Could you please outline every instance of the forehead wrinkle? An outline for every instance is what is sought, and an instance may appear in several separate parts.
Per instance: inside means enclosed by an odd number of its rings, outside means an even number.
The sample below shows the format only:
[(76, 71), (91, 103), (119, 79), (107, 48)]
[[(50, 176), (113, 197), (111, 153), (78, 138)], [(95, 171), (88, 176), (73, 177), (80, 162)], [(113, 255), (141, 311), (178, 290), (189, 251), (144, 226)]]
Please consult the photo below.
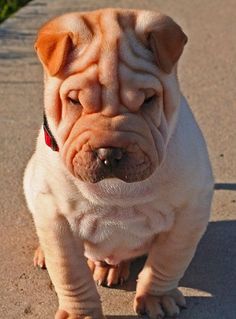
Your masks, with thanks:
[[(76, 49), (75, 50), (75, 56), (74, 61), (72, 64), (72, 72), (82, 72), (84, 71), (93, 64), (97, 64), (99, 60), (100, 51), (101, 43), (101, 33), (100, 28), (97, 27), (98, 15), (93, 14), (92, 17), (89, 15), (84, 14), (83, 16), (83, 20), (86, 25), (89, 29), (92, 36), (89, 42), (80, 45), (78, 44)], [(78, 33), (78, 37), (80, 36)]]
[(142, 58), (147, 61), (150, 61), (155, 62), (154, 56), (152, 52), (144, 46), (137, 36), (137, 35), (133, 29), (127, 29), (126, 31), (127, 37), (129, 41), (130, 46), (134, 54), (138, 57)]
[(73, 14), (67, 14), (63, 17), (62, 15), (61, 20), (61, 28), (66, 30), (70, 30), (74, 35), (76, 39), (72, 39), (76, 42), (73, 44), (87, 43), (91, 41), (93, 35), (89, 26), (86, 22), (83, 15), (79, 14), (76, 15), (72, 13)]
[[(131, 42), (135, 39), (128, 39), (128, 38), (125, 34), (120, 43), (120, 48), (119, 52), (120, 60), (124, 63), (131, 69), (138, 72), (149, 73), (155, 76), (157, 76), (158, 72), (157, 66), (155, 65), (153, 56), (152, 58), (146, 56), (146, 52), (144, 51), (145, 55), (145, 59), (143, 53), (142, 57), (136, 48), (135, 53), (133, 49), (134, 48), (134, 44), (132, 47)], [(139, 47), (139, 52), (140, 50), (140, 45)]]
[[(117, 79), (117, 45), (119, 40), (120, 32), (120, 28), (117, 20), (116, 13), (112, 11), (104, 15), (100, 15), (100, 20), (101, 42), (101, 47), (99, 63), (102, 65), (101, 72), (101, 79), (104, 79), (100, 82), (108, 86), (114, 85)], [(112, 83), (110, 83), (111, 72), (115, 81)]]
[(92, 65), (97, 63), (98, 69), (98, 81), (102, 89), (102, 101), (103, 105), (115, 105), (119, 104), (121, 83), (120, 64), (123, 63), (126, 67), (126, 71), (128, 74), (130, 69), (130, 77), (137, 79), (136, 84), (138, 86), (138, 79), (142, 79), (141, 83), (143, 84), (144, 74), (147, 80), (145, 81), (149, 83), (151, 78), (159, 76), (159, 71), (155, 63), (153, 53), (148, 49), (140, 38), (139, 34), (142, 27), (140, 24), (139, 14), (132, 11), (122, 12), (115, 10), (106, 10), (105, 12), (89, 13), (83, 12), (76, 20), (80, 22), (77, 28), (77, 32), (86, 28), (86, 35), (84, 36), (87, 40), (84, 44), (78, 45), (75, 54), (75, 58), (70, 71), (77, 72), (82, 72)]
[(138, 39), (137, 35), (135, 32), (137, 22), (138, 14), (133, 11), (130, 11), (126, 12), (119, 12), (118, 15), (118, 20), (123, 31), (127, 37), (129, 41), (129, 43), (134, 54), (138, 56), (148, 60), (152, 60), (153, 59), (153, 55), (143, 44), (140, 39)]
[(71, 67), (69, 71), (70, 75), (72, 73), (81, 72), (85, 71), (91, 65), (98, 62), (100, 50), (100, 39), (97, 37), (93, 37), (92, 41), (88, 44), (87, 44), (82, 47), (78, 47), (75, 49), (74, 56), (75, 56), (74, 60), (71, 64)]
[(123, 30), (130, 29), (134, 29), (136, 24), (136, 20), (137, 16), (134, 11), (130, 10), (126, 10), (124, 11), (118, 11), (117, 16), (118, 22), (120, 26)]
[(98, 64), (99, 70), (99, 81), (102, 87), (102, 99), (104, 107), (108, 107), (111, 111), (113, 108), (113, 111), (118, 108), (119, 102), (119, 92), (118, 69), (118, 48), (121, 31), (117, 18), (117, 11), (108, 11), (100, 15), (99, 25), (101, 33), (101, 44), (99, 60)]
[(120, 63), (119, 68), (120, 77), (123, 83), (123, 85), (122, 85), (124, 88), (128, 87), (141, 89), (145, 89), (152, 88), (160, 94), (162, 93), (163, 88), (162, 84), (159, 79), (151, 74), (143, 72), (138, 73), (131, 69), (126, 64), (122, 63)]

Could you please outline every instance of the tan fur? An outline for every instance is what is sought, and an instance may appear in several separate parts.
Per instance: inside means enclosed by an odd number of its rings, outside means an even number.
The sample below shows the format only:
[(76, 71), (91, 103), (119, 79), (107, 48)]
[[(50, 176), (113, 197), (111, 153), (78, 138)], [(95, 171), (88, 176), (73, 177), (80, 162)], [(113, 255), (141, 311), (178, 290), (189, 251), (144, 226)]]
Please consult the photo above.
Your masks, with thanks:
[[(84, 255), (90, 259), (93, 271), (97, 262), (106, 262), (113, 267), (142, 254), (148, 254), (147, 261), (139, 276), (134, 307), (137, 313), (147, 312), (152, 319), (165, 314), (174, 316), (185, 303), (183, 296), (177, 289), (178, 283), (191, 260), (208, 221), (213, 187), (213, 181), (206, 148), (200, 131), (179, 88), (176, 65), (187, 39), (180, 27), (170, 18), (157, 12), (114, 9), (105, 9), (92, 12), (68, 14), (57, 18), (44, 25), (39, 32), (35, 47), (45, 70), (45, 111), (50, 129), (59, 147), (59, 152), (55, 152), (45, 145), (42, 128), (39, 134), (36, 151), (29, 163), (25, 173), (24, 186), (27, 203), (33, 215), (41, 247), (45, 255), (47, 268), (59, 298), (59, 309), (55, 318), (103, 318), (101, 304)], [(98, 150), (108, 148), (122, 150), (119, 160), (110, 170), (98, 156)], [(42, 251), (38, 250), (35, 256), (35, 262), (43, 262)], [(112, 280), (118, 281), (118, 272), (111, 270)], [(107, 270), (100, 269), (100, 276), (105, 277)], [(126, 266), (125, 273), (129, 274)]]

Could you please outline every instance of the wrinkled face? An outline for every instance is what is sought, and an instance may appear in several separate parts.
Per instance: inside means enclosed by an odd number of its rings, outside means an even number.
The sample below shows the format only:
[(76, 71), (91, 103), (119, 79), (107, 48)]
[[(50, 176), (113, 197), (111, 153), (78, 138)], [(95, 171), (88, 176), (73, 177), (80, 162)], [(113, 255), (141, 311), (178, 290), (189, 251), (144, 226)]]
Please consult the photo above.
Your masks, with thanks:
[[(85, 181), (96, 182), (109, 177), (116, 177), (127, 182), (132, 182), (145, 179), (152, 173), (162, 158), (164, 149), (164, 138), (160, 132), (160, 110), (162, 106), (158, 102), (161, 88), (155, 80), (150, 76), (145, 76), (146, 83), (139, 78), (137, 73), (133, 72), (131, 68), (120, 61), (117, 74), (112, 74), (112, 78), (105, 83), (107, 77), (111, 77), (110, 70), (111, 66), (105, 64), (104, 77), (100, 76), (99, 65), (92, 65), (83, 72), (68, 77), (60, 87), (60, 98), (62, 102), (62, 115), (63, 121), (59, 124), (58, 131), (60, 138), (63, 142), (61, 149), (66, 165), (75, 176)], [(155, 143), (157, 135), (160, 139), (158, 147)]]
[[(179, 92), (174, 67), (183, 48), (186, 38), (180, 28), (171, 20), (165, 16), (143, 11), (127, 11), (110, 9), (81, 14), (71, 14), (60, 17), (50, 22), (40, 31), (36, 46), (39, 56), (45, 67), (45, 109), (50, 127), (57, 142), (64, 162), (73, 175), (83, 181), (94, 183), (107, 178), (117, 178), (129, 183), (144, 180), (151, 175), (163, 160), (179, 102)], [(175, 40), (171, 47), (171, 36), (177, 32), (180, 39)], [(167, 31), (168, 44), (163, 39)], [(165, 22), (168, 27), (163, 29)]]

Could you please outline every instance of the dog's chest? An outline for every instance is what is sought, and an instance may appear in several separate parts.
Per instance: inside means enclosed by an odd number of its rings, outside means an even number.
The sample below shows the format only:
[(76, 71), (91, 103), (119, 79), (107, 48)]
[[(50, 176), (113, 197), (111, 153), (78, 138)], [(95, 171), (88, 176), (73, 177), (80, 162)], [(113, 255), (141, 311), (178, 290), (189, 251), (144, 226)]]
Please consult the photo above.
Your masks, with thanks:
[(81, 238), (85, 244), (85, 255), (89, 258), (95, 260), (106, 260), (110, 263), (115, 264), (122, 260), (141, 255), (147, 252), (155, 235), (170, 228), (173, 222), (173, 212), (166, 212), (160, 211), (155, 203), (151, 203), (125, 208), (114, 206), (104, 206), (104, 207), (83, 203), (79, 210), (78, 207), (71, 216), (70, 221), (73, 232)]

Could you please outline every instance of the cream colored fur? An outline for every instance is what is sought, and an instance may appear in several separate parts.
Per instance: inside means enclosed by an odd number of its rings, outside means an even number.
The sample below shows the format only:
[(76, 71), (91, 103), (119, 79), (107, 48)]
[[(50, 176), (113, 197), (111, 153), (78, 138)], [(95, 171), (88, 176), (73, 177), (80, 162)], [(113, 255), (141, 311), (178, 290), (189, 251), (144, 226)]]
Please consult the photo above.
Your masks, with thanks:
[[(147, 311), (151, 318), (167, 313), (172, 315), (177, 311), (182, 299), (176, 289), (179, 281), (189, 264), (208, 222), (213, 188), (213, 179), (204, 140), (186, 101), (180, 92), (176, 72), (176, 60), (170, 70), (171, 63), (167, 65), (156, 61), (152, 52), (148, 47), (146, 34), (156, 28), (161, 18), (165, 26), (165, 17), (157, 13), (142, 11), (132, 11), (135, 21), (130, 23), (129, 11), (119, 11), (122, 18), (123, 27), (119, 28), (115, 22), (117, 18), (117, 10), (103, 10), (87, 14), (87, 26), (77, 13), (66, 15), (51, 22), (40, 31), (46, 38), (51, 30), (57, 29), (70, 35), (77, 47), (70, 56), (71, 60), (63, 66), (45, 62), (45, 56), (38, 52), (45, 69), (45, 109), (50, 127), (59, 146), (60, 152), (53, 152), (44, 142), (43, 129), (40, 130), (36, 150), (27, 167), (24, 180), (24, 188), (28, 206), (33, 215), (38, 236), (46, 258), (47, 268), (59, 298), (59, 310), (55, 318), (102, 318), (101, 304), (90, 272), (86, 264), (85, 256), (92, 260), (102, 260), (114, 265), (124, 260), (147, 254), (147, 261), (139, 276), (135, 301), (135, 308), (137, 312)], [(84, 145), (86, 139), (81, 137), (85, 133), (77, 134), (81, 127), (72, 121), (79, 115), (75, 112), (62, 107), (61, 118), (58, 114), (58, 99), (62, 99), (62, 106), (69, 91), (76, 91), (85, 88), (80, 98), (85, 108), (94, 105), (94, 115), (102, 113), (104, 117), (117, 119), (121, 113), (127, 117), (126, 126), (135, 117), (148, 90), (156, 91), (160, 97), (157, 109), (153, 108), (131, 125), (137, 144), (157, 163), (151, 175), (143, 180), (127, 183), (116, 178), (103, 179), (97, 183), (91, 183), (74, 176), (71, 161), (70, 145)], [(96, 105), (100, 90), (96, 83), (97, 73), (104, 88), (102, 106)], [(99, 16), (100, 26), (104, 32), (101, 45), (101, 31), (96, 25)], [(99, 127), (100, 117), (95, 117), (94, 125)], [(90, 135), (91, 143), (96, 144), (95, 137)], [(106, 140), (101, 127), (101, 140)], [(148, 128), (145, 132), (142, 128), (143, 122)], [(146, 143), (140, 138), (141, 132), (145, 137)], [(168, 301), (172, 305), (168, 312)], [(137, 33), (141, 38), (137, 42)], [(118, 90), (121, 102), (117, 97)], [(120, 122), (114, 122), (118, 127)], [(86, 118), (82, 124), (86, 125)]]

